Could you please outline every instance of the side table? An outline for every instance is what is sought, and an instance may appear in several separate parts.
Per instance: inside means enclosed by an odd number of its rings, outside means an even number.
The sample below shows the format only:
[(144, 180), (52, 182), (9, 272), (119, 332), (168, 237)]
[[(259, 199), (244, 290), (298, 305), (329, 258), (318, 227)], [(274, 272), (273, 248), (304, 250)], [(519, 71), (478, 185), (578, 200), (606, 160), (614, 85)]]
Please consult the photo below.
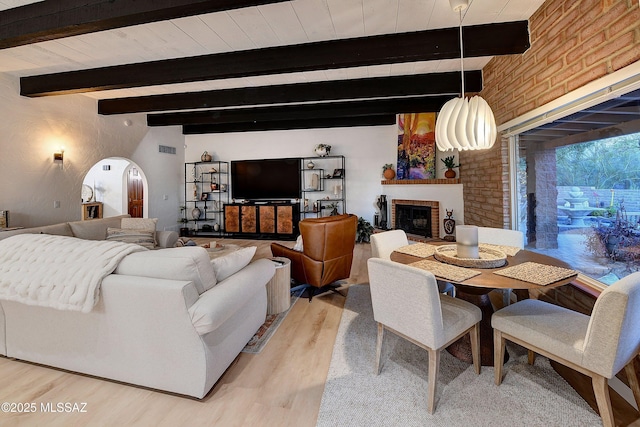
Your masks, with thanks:
[(288, 258), (280, 257), (273, 257), (272, 259), (276, 265), (276, 270), (275, 274), (266, 286), (267, 294), (267, 314), (275, 314), (280, 313), (289, 309), (291, 301), (290, 290), (291, 286), (290, 282), (291, 280), (290, 276), (291, 262)]

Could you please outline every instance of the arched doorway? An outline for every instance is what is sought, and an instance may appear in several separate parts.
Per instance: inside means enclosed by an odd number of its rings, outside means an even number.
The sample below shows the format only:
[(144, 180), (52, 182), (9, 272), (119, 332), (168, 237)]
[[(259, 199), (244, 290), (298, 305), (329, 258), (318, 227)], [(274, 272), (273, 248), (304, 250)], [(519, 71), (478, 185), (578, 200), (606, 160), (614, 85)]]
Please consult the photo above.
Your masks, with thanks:
[[(148, 191), (148, 183), (143, 170), (131, 160), (124, 158), (111, 157), (99, 161), (90, 169), (83, 181), (83, 186), (91, 187), (93, 194), (92, 201), (103, 202), (103, 216), (105, 217), (129, 214), (133, 217), (148, 217), (148, 201), (144, 196)], [(90, 200), (82, 200), (87, 203)]]

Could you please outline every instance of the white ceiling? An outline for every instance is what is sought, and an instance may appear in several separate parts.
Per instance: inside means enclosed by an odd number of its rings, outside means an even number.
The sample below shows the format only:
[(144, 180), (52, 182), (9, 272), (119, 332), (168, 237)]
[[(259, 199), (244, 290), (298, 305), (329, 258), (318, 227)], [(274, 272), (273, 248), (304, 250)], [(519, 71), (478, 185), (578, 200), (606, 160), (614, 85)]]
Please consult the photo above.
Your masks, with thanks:
[[(195, 16), (111, 30), (0, 50), (0, 72), (16, 76), (27, 76), (148, 61), (328, 40), (453, 27), (459, 25), (459, 15), (451, 10), (448, 0), (294, 0), (286, 2)], [(167, 93), (265, 85), (452, 71), (461, 69), (459, 60), (443, 60), (296, 73), (95, 92), (86, 95), (99, 99)], [(474, 0), (463, 14), (463, 25), (471, 25), (526, 20), (539, 8), (544, 0)], [(465, 70), (481, 70), (491, 57), (465, 59)], [(31, 0), (0, 0), (0, 10), (36, 2)]]

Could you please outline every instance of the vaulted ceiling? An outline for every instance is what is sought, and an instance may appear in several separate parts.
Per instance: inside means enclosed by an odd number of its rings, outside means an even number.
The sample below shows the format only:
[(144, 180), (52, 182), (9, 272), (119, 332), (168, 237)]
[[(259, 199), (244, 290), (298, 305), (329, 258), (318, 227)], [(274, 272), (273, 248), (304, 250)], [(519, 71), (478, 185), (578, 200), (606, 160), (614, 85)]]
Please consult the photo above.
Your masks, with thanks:
[[(27, 0), (0, 0), (0, 71), (21, 78), (21, 95), (33, 97), (80, 93), (98, 99), (99, 114), (148, 113), (149, 126), (182, 125), (185, 133), (196, 133), (393, 123), (397, 112), (436, 111), (460, 90), (459, 15), (451, 10), (448, 0), (118, 0), (62, 0), (38, 2)], [(474, 0), (463, 14), (465, 85), (468, 93), (482, 90), (481, 70), (494, 55), (522, 53), (529, 47), (528, 20), (543, 0)]]

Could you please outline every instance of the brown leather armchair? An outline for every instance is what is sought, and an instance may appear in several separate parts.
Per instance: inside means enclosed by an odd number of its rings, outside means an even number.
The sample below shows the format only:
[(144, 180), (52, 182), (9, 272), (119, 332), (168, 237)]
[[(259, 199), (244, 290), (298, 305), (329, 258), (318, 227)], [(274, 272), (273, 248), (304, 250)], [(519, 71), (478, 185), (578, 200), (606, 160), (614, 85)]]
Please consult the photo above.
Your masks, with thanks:
[(318, 218), (308, 218), (300, 221), (299, 227), (303, 242), (303, 252), (297, 251), (277, 243), (271, 243), (271, 250), (273, 255), (287, 258), (291, 260), (291, 277), (299, 283), (309, 285), (318, 289), (309, 288), (309, 301), (318, 290), (335, 282), (349, 277), (353, 258), (357, 225), (357, 216), (350, 214), (341, 215)]

